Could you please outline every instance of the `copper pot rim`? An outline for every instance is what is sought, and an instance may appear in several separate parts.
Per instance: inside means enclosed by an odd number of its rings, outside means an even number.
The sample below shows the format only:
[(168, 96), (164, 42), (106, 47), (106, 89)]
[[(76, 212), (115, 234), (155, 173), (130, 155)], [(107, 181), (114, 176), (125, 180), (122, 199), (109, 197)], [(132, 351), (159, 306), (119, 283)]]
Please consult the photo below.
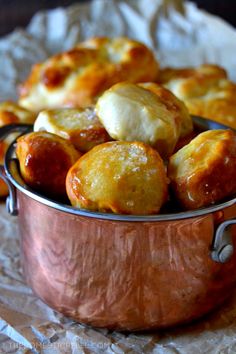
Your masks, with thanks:
[(90, 211), (83, 209), (79, 209), (66, 204), (60, 203), (35, 191), (25, 184), (20, 175), (18, 165), (18, 159), (13, 158), (15, 150), (15, 144), (13, 143), (9, 148), (6, 154), (5, 160), (4, 169), (9, 185), (11, 184), (19, 191), (42, 204), (57, 210), (74, 215), (86, 217), (94, 219), (99, 219), (122, 222), (148, 222), (171, 221), (194, 218), (213, 213), (224, 209), (236, 204), (236, 196), (230, 199), (214, 205), (205, 208), (201, 208), (196, 210), (176, 212), (174, 213), (161, 213), (157, 215), (128, 215), (99, 212)]
[[(175, 212), (171, 213), (163, 213), (152, 215), (128, 215), (89, 211), (84, 209), (79, 209), (66, 204), (60, 203), (41, 194), (35, 191), (25, 184), (20, 175), (18, 165), (18, 161), (15, 157), (15, 140), (10, 146), (6, 152), (3, 171), (6, 177), (6, 181), (10, 190), (12, 185), (18, 190), (26, 195), (42, 204), (60, 211), (74, 215), (97, 219), (126, 222), (148, 222), (171, 221), (194, 218), (219, 211), (229, 207), (236, 203), (236, 195), (231, 198), (205, 208), (201, 208), (196, 210)], [(194, 125), (197, 130), (202, 131), (212, 129), (228, 129), (230, 128), (214, 121), (196, 116), (192, 116)], [(22, 135), (32, 130), (34, 126), (27, 124), (13, 124), (1, 128), (3, 137), (14, 131), (18, 131)]]

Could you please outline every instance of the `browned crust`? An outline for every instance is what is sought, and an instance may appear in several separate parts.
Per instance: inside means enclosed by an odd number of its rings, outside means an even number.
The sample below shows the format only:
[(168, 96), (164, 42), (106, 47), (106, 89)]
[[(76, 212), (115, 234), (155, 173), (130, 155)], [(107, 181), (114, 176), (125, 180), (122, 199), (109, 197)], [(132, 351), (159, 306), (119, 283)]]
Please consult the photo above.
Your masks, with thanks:
[[(98, 96), (103, 92), (114, 84), (121, 81), (128, 80), (132, 82), (152, 81), (157, 79), (159, 66), (152, 52), (144, 45), (138, 42), (125, 38), (116, 39), (100, 38), (94, 38), (94, 39), (86, 41), (69, 51), (54, 56), (43, 63), (34, 65), (28, 79), (19, 87), (20, 101), (23, 105), (26, 98), (32, 94), (32, 90), (38, 85), (42, 85), (48, 94), (49, 105), (50, 107), (50, 94), (63, 90), (63, 98), (54, 105), (58, 107), (68, 106), (73, 107), (86, 107), (95, 103)], [(114, 56), (117, 52), (120, 56), (120, 59), (113, 59), (110, 53), (111, 48), (114, 52)], [(47, 104), (39, 102), (35, 110), (39, 109), (46, 108)], [(45, 107), (39, 107), (41, 103)]]
[(105, 129), (106, 128), (100, 127), (95, 127), (78, 131), (73, 131), (69, 134), (70, 138), (69, 139), (71, 142), (78, 150), (82, 152), (86, 152), (93, 148), (95, 146), (109, 141), (112, 140), (111, 138)]
[[(161, 207), (167, 199), (168, 194), (167, 185), (167, 178), (163, 162), (157, 152), (149, 146), (140, 142), (110, 142), (97, 146), (79, 159), (71, 168), (68, 172), (66, 182), (66, 187), (68, 196), (73, 206), (77, 206), (84, 209), (123, 214), (153, 214), (158, 213)], [(111, 150), (114, 145), (126, 148), (132, 145), (138, 147), (146, 151), (143, 155), (148, 161), (145, 166), (137, 162), (135, 165), (139, 172), (135, 172), (126, 169), (126, 160), (119, 160), (120, 156), (118, 152)], [(149, 182), (151, 185), (146, 184), (145, 174), (149, 173), (154, 167), (158, 170), (154, 172), (159, 176), (150, 178)], [(93, 178), (91, 181), (92, 174), (95, 180), (97, 175), (102, 175), (101, 186), (93, 186)], [(117, 180), (113, 172), (113, 168), (120, 172)], [(98, 193), (99, 197), (93, 197), (97, 193), (97, 189), (93, 190), (93, 188), (101, 188), (101, 192)], [(131, 206), (127, 204), (127, 200), (132, 200), (133, 204)], [(110, 154), (109, 159), (105, 155)], [(110, 162), (113, 158), (115, 162)], [(149, 192), (153, 189), (153, 193)]]
[(204, 64), (195, 68), (191, 67), (185, 68), (165, 68), (160, 71), (158, 81), (162, 84), (168, 83), (169, 81), (179, 79), (185, 79), (186, 85), (186, 92), (192, 88), (198, 83), (202, 83), (205, 84), (206, 80), (210, 81), (214, 81), (220, 79), (227, 79), (227, 73), (225, 69), (217, 65), (211, 64)]
[(183, 100), (191, 114), (200, 116), (219, 122), (235, 129), (236, 129), (236, 86), (234, 83), (227, 79), (227, 74), (224, 69), (216, 65), (205, 64), (196, 68), (175, 69), (171, 68), (164, 69), (160, 71), (159, 81), (173, 91), (179, 98)]
[(53, 134), (42, 132), (33, 132), (18, 138), (17, 142), (16, 153), (19, 160), (21, 173), (24, 180), (28, 185), (37, 190), (47, 194), (49, 196), (60, 197), (66, 195), (65, 184), (66, 173), (73, 164), (81, 155), (69, 142)]
[[(195, 209), (213, 204), (223, 199), (236, 193), (236, 180), (235, 176), (236, 166), (236, 136), (232, 131), (228, 130), (225, 139), (221, 141), (221, 144), (217, 151), (212, 151), (212, 156), (211, 163), (206, 168), (201, 169), (192, 175), (190, 173), (181, 177), (176, 176), (170, 159), (168, 170), (168, 175), (171, 181), (171, 186), (180, 204), (186, 209)], [(197, 160), (193, 162), (197, 165), (200, 161)], [(194, 153), (192, 157), (193, 161), (195, 158)]]

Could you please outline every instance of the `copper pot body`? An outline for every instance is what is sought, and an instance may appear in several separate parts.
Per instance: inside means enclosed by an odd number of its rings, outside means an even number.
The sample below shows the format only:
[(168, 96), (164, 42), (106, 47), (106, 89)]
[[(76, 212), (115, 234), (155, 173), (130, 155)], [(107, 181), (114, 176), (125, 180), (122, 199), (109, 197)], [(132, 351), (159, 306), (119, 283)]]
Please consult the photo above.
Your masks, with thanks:
[[(223, 221), (236, 217), (236, 206), (233, 205), (222, 210), (204, 215), (180, 220), (143, 222), (115, 221), (76, 215), (53, 208), (33, 199), (21, 191), (17, 190), (22, 259), (26, 280), (37, 296), (54, 309), (78, 321), (95, 326), (121, 330), (137, 330), (166, 327), (190, 321), (203, 315), (224, 301), (231, 291), (236, 282), (236, 254), (225, 264), (214, 262), (209, 255), (216, 226)], [(232, 239), (236, 242), (236, 227), (232, 226)]]

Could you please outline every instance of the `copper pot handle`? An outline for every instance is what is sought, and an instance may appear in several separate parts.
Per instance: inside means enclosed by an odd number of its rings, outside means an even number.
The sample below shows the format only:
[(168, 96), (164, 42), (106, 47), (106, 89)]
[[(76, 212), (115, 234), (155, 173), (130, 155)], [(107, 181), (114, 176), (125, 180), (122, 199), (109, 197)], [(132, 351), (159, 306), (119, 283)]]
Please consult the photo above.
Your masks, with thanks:
[(223, 222), (217, 227), (213, 241), (211, 253), (211, 258), (215, 261), (220, 263), (224, 263), (228, 262), (231, 258), (233, 254), (234, 250), (234, 247), (232, 239), (231, 227), (232, 225), (236, 225), (236, 219), (230, 219), (232, 220), (227, 220)]
[[(9, 195), (6, 199), (6, 207), (8, 212), (12, 215), (17, 215), (18, 213), (17, 205), (16, 190), (12, 183), (9, 180), (6, 174), (5, 167), (2, 165), (0, 165), (0, 178), (2, 178), (7, 185), (9, 190)], [(6, 137), (12, 133), (19, 133), (19, 135), (25, 134), (26, 133), (32, 131), (33, 126), (30, 124), (10, 124), (4, 126), (0, 128), (0, 141), (4, 140)]]
[(8, 186), (9, 194), (6, 199), (6, 208), (9, 214), (14, 216), (18, 215), (17, 201), (16, 194), (16, 190), (12, 183), (9, 181), (6, 175), (4, 166), (2, 165), (0, 165), (0, 176), (7, 185)]

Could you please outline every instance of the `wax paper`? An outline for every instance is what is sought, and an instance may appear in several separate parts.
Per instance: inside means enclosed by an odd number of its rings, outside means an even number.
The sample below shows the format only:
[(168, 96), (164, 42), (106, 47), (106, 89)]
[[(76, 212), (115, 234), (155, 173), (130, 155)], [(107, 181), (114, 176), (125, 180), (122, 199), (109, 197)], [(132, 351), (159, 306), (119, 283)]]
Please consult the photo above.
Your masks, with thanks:
[[(144, 42), (154, 50), (162, 67), (169, 66), (181, 67), (188, 65), (197, 65), (207, 62), (216, 63), (225, 66), (232, 80), (236, 80), (236, 30), (221, 19), (199, 10), (193, 3), (186, 2), (183, 6), (182, 1), (138, 0), (117, 1), (113, 0), (95, 0), (90, 3), (74, 5), (68, 8), (60, 8), (41, 12), (35, 15), (26, 29), (18, 29), (0, 40), (0, 100), (17, 99), (17, 86), (26, 78), (33, 63), (41, 61), (53, 54), (70, 48), (80, 41), (94, 35), (106, 35), (115, 36), (126, 35)], [(110, 332), (105, 329), (97, 329), (74, 322), (51, 309), (36, 297), (25, 283), (22, 274), (19, 252), (19, 241), (17, 233), (17, 217), (9, 216), (6, 211), (4, 201), (0, 205), (0, 353), (67, 353), (140, 353), (179, 354), (228, 354), (236, 352), (236, 291), (233, 291), (229, 299), (220, 309), (193, 324), (168, 330), (140, 333), (126, 333)]]

